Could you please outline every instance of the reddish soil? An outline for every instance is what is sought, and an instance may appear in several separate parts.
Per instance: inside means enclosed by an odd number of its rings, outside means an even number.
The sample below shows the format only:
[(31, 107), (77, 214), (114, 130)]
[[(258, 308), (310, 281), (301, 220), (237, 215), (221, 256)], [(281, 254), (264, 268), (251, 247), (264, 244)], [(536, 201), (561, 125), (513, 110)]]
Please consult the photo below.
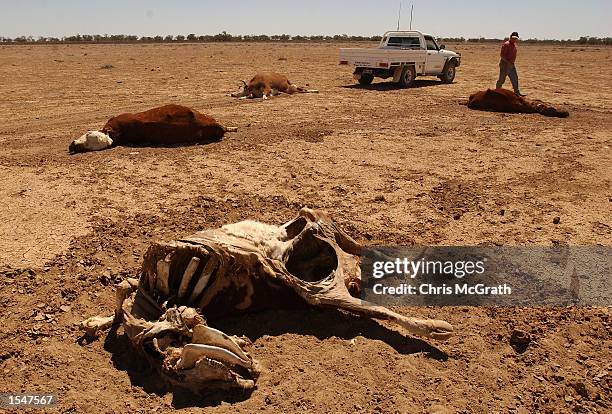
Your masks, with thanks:
[[(525, 94), (571, 111), (568, 119), (471, 111), (458, 103), (474, 92), (495, 85), (498, 45), (446, 45), (464, 56), (455, 84), (443, 85), (435, 78), (418, 80), (416, 88), (400, 89), (385, 81), (357, 88), (348, 69), (337, 65), (338, 44), (258, 44), (0, 46), (0, 168), (0, 304), (3, 310), (0, 328), (0, 392), (53, 392), (59, 396), (58, 412), (307, 412), (453, 413), (611, 412), (612, 348), (610, 308), (395, 308), (404, 314), (448, 320), (457, 328), (457, 335), (445, 343), (409, 337), (392, 326), (326, 310), (271, 311), (214, 322), (213, 326), (252, 339), (251, 352), (265, 367), (253, 394), (217, 393), (200, 399), (164, 388), (152, 372), (134, 357), (122, 332), (91, 342), (81, 340), (77, 324), (86, 317), (111, 311), (114, 301), (113, 283), (137, 276), (142, 255), (153, 240), (171, 240), (197, 231), (248, 218), (273, 223), (285, 222), (303, 206), (326, 210), (350, 235), (365, 245), (552, 245), (612, 245), (612, 174), (612, 85), (609, 79), (612, 48), (520, 46), (517, 66)], [(100, 128), (110, 116), (171, 103), (187, 105), (240, 130), (215, 144), (172, 148), (119, 148), (70, 156), (67, 144), (87, 130)], [(285, 73), (295, 83), (319, 89), (321, 93), (278, 97), (265, 101), (238, 101), (225, 95), (260, 69)], [(522, 354), (512, 347), (509, 339), (516, 328), (529, 333), (531, 341)]]

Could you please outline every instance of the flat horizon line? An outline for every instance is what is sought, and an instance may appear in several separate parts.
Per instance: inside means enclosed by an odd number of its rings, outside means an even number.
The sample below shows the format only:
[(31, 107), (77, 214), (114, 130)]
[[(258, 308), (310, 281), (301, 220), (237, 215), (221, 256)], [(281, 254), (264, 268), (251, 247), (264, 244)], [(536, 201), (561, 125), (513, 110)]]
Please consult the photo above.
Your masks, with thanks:
[[(180, 34), (174, 35), (170, 34), (164, 35), (139, 35), (120, 33), (106, 34), (79, 34), (65, 35), (60, 37), (54, 36), (45, 36), (23, 35), (13, 37), (0, 35), (0, 43), (13, 42), (22, 42), (55, 43), (59, 42), (72, 43), (80, 42), (93, 43), (106, 41), (119, 42), (131, 41), (136, 42), (152, 41), (156, 43), (163, 42), (180, 42), (193, 43), (211, 41), (221, 42), (244, 41), (255, 41), (259, 38), (264, 41), (327, 40), (351, 40), (374, 41), (380, 40), (381, 35), (319, 34), (314, 35), (266, 34), (233, 34), (225, 32), (213, 34), (190, 34), (186, 35)], [(611, 36), (600, 36), (584, 35), (577, 38), (527, 38), (519, 39), (523, 42), (529, 41), (550, 42), (577, 42), (583, 39), (612, 40)], [(482, 36), (474, 37), (454, 36), (436, 36), (436, 39), (453, 39), (459, 41), (463, 39), (464, 41), (477, 40), (488, 41), (503, 40), (508, 38), (486, 37)], [(92, 38), (98, 37), (101, 39), (70, 39), (85, 36)], [(187, 39), (193, 35), (194, 39)], [(226, 37), (225, 39), (219, 38), (219, 36)], [(399, 31), (411, 31), (401, 29)], [(167, 39), (170, 35), (173, 39)], [(179, 35), (182, 39), (176, 39)]]

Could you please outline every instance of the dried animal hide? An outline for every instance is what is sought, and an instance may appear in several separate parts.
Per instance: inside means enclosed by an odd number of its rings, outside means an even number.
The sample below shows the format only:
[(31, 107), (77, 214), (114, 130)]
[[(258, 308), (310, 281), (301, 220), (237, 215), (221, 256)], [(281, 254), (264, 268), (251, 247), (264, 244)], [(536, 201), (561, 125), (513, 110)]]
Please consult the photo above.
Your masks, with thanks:
[(196, 391), (213, 388), (253, 388), (260, 371), (257, 363), (245, 350), (246, 340), (231, 336), (207, 326), (204, 316), (225, 316), (242, 312), (301, 303), (313, 306), (339, 309), (356, 314), (395, 322), (414, 334), (443, 340), (452, 335), (453, 327), (444, 321), (406, 317), (383, 307), (365, 302), (349, 294), (349, 286), (354, 289), (360, 278), (360, 246), (323, 213), (304, 208), (296, 218), (281, 226), (276, 226), (250, 221), (227, 225), (219, 229), (202, 231), (184, 239), (164, 244), (153, 244), (146, 253), (140, 280), (130, 279), (118, 285), (115, 317), (94, 317), (83, 322), (84, 329), (91, 334), (110, 326), (114, 322), (121, 322), (129, 339), (171, 382)]

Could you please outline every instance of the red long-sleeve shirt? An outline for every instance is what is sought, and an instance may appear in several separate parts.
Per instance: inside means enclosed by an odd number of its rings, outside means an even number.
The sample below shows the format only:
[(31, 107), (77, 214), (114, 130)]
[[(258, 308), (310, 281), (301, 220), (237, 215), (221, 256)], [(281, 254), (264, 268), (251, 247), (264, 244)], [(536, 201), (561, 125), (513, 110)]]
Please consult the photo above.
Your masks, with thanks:
[(503, 43), (501, 50), (500, 56), (505, 60), (513, 64), (514, 64), (516, 59), (517, 53), (517, 49), (515, 44), (509, 40)]

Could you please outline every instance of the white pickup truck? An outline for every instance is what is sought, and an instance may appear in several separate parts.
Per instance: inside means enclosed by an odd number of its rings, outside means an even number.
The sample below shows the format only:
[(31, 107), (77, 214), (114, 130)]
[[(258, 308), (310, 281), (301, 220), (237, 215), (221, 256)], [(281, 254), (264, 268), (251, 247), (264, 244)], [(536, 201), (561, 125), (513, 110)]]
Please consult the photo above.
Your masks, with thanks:
[(354, 67), (354, 77), (361, 84), (367, 85), (373, 81), (374, 77), (378, 77), (386, 79), (391, 77), (403, 87), (409, 87), (413, 85), (416, 77), (420, 75), (437, 76), (445, 83), (452, 83), (455, 77), (456, 69), (461, 64), (461, 54), (446, 50), (444, 45), (438, 45), (434, 37), (417, 31), (389, 31), (384, 34), (378, 48), (340, 48), (339, 65), (348, 65)]

